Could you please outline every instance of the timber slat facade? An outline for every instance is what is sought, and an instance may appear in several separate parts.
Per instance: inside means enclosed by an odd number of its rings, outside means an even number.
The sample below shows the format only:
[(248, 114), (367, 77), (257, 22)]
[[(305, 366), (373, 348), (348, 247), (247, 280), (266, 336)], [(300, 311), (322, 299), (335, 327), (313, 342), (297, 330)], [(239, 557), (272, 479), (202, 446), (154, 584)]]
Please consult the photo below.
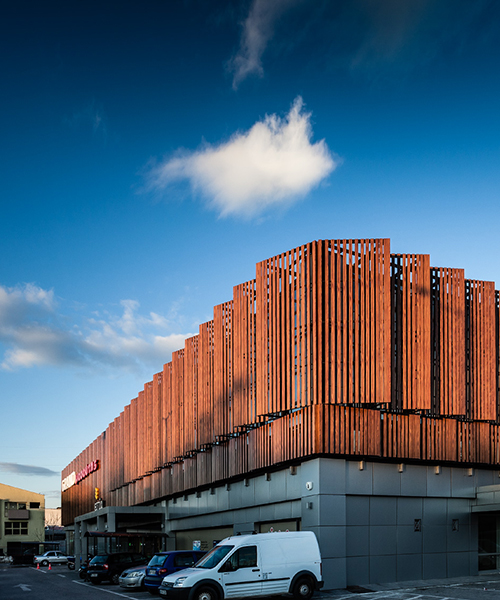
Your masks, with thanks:
[(471, 465), (500, 466), (499, 371), (499, 295), (493, 283), (466, 279), (462, 269), (431, 267), (428, 254), (391, 254), (389, 239), (315, 241), (256, 264), (256, 278), (234, 287), (232, 299), (215, 307), (213, 320), (200, 325), (198, 335), (187, 339), (185, 344), (94, 442), (63, 470), (62, 478), (98, 459), (100, 468), (62, 493), (63, 523), (69, 525), (75, 516), (94, 510), (94, 487), (98, 487), (106, 505), (124, 506), (141, 504), (316, 455)]

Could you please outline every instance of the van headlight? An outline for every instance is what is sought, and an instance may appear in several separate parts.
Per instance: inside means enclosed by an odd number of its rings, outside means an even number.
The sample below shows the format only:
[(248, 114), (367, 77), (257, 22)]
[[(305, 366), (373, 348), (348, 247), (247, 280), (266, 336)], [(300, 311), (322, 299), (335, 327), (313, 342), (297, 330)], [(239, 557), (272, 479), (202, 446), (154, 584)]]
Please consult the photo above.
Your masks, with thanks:
[(184, 583), (187, 578), (188, 577), (179, 577), (181, 578), (177, 578), (174, 583), (174, 587), (183, 587)]

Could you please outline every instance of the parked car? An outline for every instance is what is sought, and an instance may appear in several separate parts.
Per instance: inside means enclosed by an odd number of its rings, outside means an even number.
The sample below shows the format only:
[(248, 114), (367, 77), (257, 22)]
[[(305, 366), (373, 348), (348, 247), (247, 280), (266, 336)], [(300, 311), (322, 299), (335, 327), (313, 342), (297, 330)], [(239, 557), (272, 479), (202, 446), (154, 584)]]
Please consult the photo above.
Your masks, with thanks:
[(89, 563), (86, 575), (86, 580), (94, 584), (98, 584), (104, 581), (110, 581), (111, 583), (118, 584), (121, 573), (127, 568), (146, 564), (147, 560), (142, 554), (121, 552), (119, 553), (98, 554)]
[(42, 566), (48, 566), (50, 562), (50, 564), (67, 564), (69, 557), (63, 553), (58, 551), (48, 551), (41, 555), (35, 555), (33, 559), (34, 564), (39, 564)]
[(290, 594), (297, 600), (309, 600), (316, 589), (323, 587), (321, 556), (317, 540), (313, 532), (301, 531), (299, 532), (281, 532), (234, 536), (224, 539), (200, 560), (195, 566), (165, 577), (159, 589), (160, 596), (170, 600), (221, 600), (228, 597), (235, 598), (249, 597), (254, 598)]
[(171, 551), (169, 552), (160, 552), (155, 554), (150, 561), (147, 567), (145, 581), (145, 587), (151, 594), (156, 594), (162, 581), (165, 576), (185, 568), (193, 566), (198, 560), (204, 556), (205, 552), (197, 551)]
[(131, 567), (122, 572), (119, 578), (119, 585), (124, 588), (142, 589), (144, 587), (145, 571), (146, 573), (147, 564), (143, 564), (135, 567)]

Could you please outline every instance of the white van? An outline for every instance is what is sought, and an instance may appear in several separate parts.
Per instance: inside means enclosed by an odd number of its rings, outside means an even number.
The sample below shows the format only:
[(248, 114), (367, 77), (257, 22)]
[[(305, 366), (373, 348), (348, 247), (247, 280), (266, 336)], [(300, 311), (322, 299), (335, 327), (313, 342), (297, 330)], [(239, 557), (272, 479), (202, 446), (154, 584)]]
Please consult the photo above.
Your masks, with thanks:
[(232, 536), (223, 540), (191, 568), (166, 576), (159, 589), (160, 596), (169, 600), (222, 600), (228, 598), (259, 597), (278, 595), (290, 593), (297, 599), (309, 599), (315, 590), (323, 586), (320, 551), (317, 540), (313, 532), (304, 531), (300, 532), (281, 532)]

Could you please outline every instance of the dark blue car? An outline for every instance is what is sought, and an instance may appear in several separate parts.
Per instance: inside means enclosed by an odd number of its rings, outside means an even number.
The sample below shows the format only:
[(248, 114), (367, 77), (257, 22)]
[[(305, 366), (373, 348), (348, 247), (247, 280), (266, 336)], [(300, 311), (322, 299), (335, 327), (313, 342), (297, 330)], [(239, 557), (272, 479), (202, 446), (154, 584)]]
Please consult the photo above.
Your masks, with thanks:
[(154, 555), (147, 566), (144, 584), (147, 590), (152, 594), (156, 594), (164, 577), (170, 574), (192, 566), (202, 557), (204, 556), (205, 552), (197, 551), (184, 551), (179, 551), (161, 552)]

